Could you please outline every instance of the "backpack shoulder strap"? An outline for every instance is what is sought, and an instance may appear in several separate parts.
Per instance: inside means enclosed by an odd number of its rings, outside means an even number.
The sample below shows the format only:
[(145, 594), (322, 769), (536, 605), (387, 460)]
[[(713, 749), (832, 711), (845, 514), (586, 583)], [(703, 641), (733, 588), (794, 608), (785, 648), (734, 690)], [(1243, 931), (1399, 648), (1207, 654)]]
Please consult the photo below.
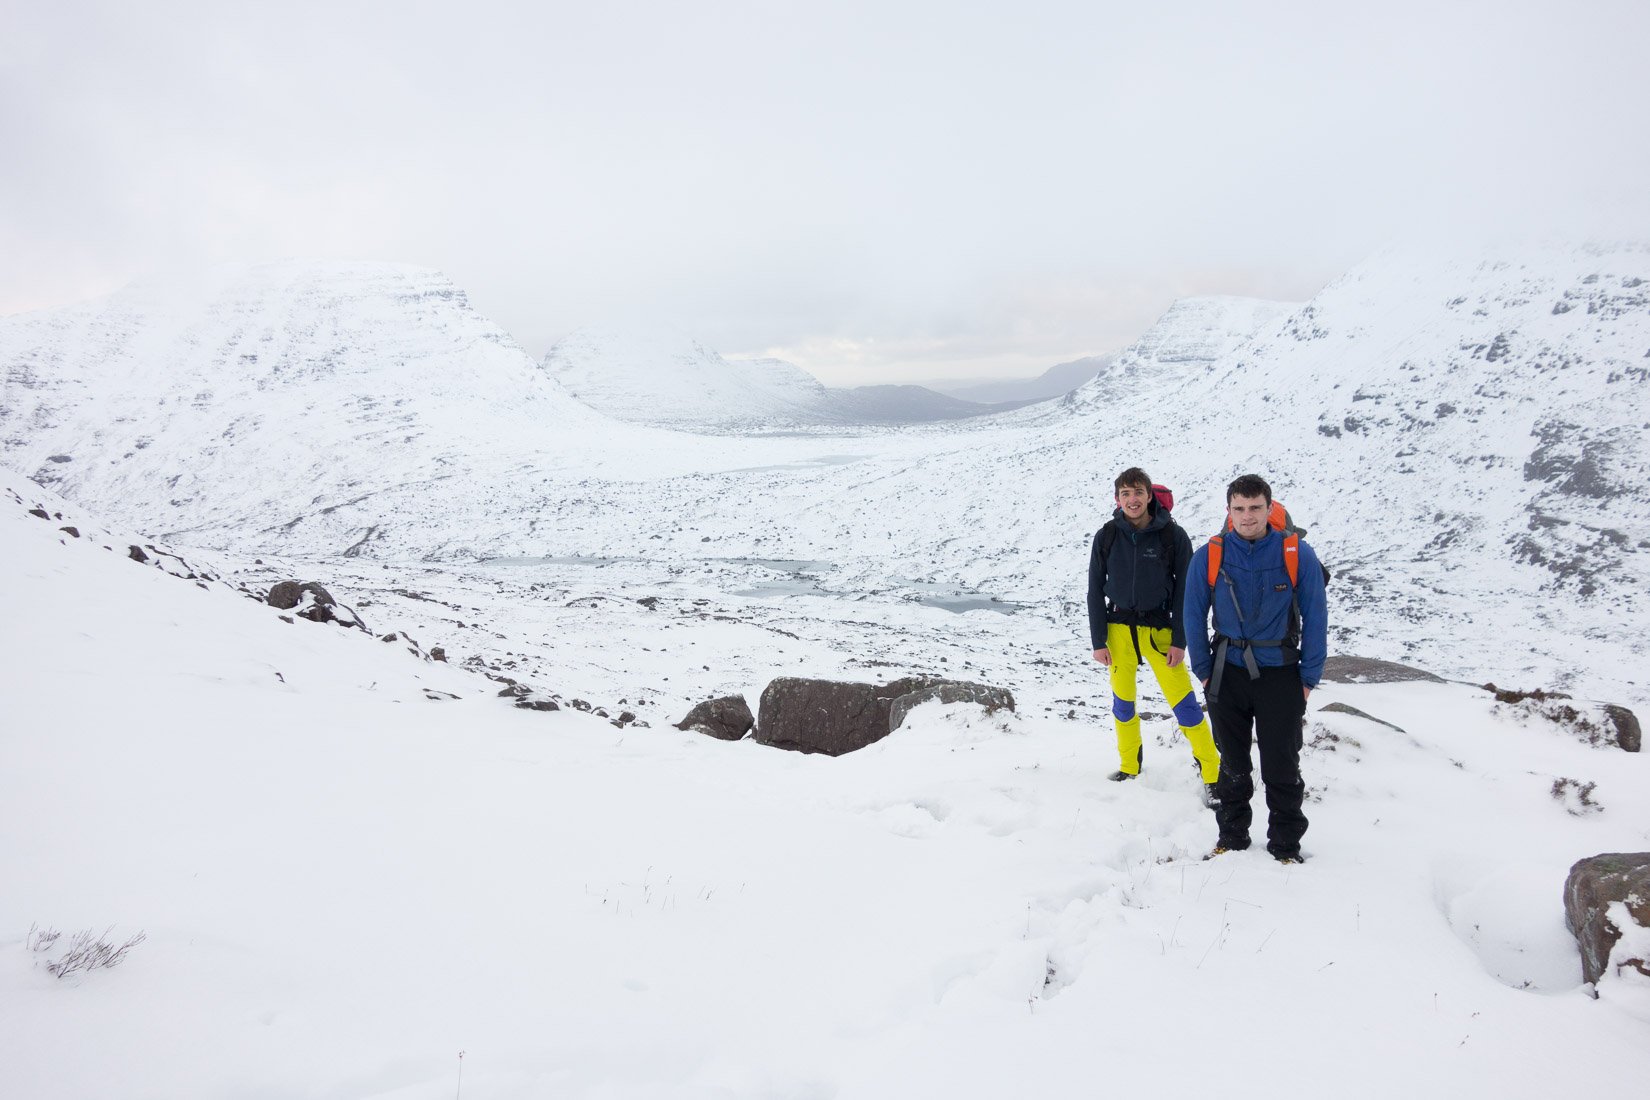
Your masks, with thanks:
[(1115, 540), (1117, 532), (1115, 525), (1109, 520), (1100, 531), (1100, 547), (1102, 559), (1107, 556)]
[(1209, 586), (1213, 588), (1219, 575), (1223, 554), (1223, 538), (1220, 534), (1212, 537), (1207, 545), (1207, 579)]
[(1288, 575), (1292, 589), (1297, 586), (1298, 574), (1298, 555), (1300, 539), (1298, 535), (1290, 534), (1284, 537), (1283, 553), (1284, 565)]

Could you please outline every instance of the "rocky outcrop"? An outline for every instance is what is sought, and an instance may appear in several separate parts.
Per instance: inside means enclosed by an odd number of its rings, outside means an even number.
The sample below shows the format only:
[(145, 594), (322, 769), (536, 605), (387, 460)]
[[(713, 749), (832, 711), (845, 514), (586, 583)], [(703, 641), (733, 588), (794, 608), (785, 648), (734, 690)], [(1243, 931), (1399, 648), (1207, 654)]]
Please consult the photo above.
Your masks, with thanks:
[[(763, 691), (759, 704), (760, 716), (754, 737), (759, 743), (793, 751), (838, 756), (864, 747), (888, 735), (899, 723), (892, 720), (895, 704), (910, 695), (924, 696), (903, 706), (900, 719), (918, 702), (950, 695), (952, 701), (975, 701), (994, 709), (1013, 709), (1012, 696), (1005, 690), (970, 683), (926, 677), (906, 677), (885, 685), (789, 677), (773, 680)], [(938, 689), (949, 686), (950, 690), (942, 694)]]
[(682, 731), (694, 730), (722, 740), (735, 741), (743, 739), (754, 726), (755, 720), (743, 695), (732, 695), (709, 700), (695, 705), (681, 722), (675, 724)]
[(281, 610), (290, 610), (297, 616), (319, 623), (332, 622), (370, 632), (362, 619), (349, 607), (336, 601), (326, 589), (316, 582), (289, 580), (276, 583), (271, 587), (265, 599), (268, 604)]
[[(1610, 911), (1613, 903), (1622, 903), (1622, 908), (1615, 910), (1641, 927), (1650, 928), (1650, 852), (1603, 854), (1579, 861), (1572, 866), (1565, 885), (1564, 896), (1567, 925), (1576, 938), (1582, 954), (1584, 981), (1595, 982), (1609, 970), (1612, 951), (1625, 930), (1612, 921)], [(1618, 966), (1631, 966), (1650, 977), (1650, 962), (1640, 957), (1621, 961)]]
[(1441, 677), (1423, 670), (1395, 662), (1356, 656), (1331, 656), (1325, 660), (1322, 676), (1323, 681), (1338, 683), (1385, 683), (1419, 681), (1445, 683)]

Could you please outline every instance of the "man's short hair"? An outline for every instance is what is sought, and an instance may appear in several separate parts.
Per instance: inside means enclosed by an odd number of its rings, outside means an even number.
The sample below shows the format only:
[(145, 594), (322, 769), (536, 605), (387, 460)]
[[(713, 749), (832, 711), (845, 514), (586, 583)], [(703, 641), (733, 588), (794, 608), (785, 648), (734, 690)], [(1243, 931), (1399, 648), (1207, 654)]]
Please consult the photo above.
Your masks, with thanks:
[(1269, 508), (1272, 502), (1272, 494), (1269, 484), (1258, 475), (1246, 474), (1239, 477), (1229, 484), (1226, 497), (1229, 506), (1234, 496), (1253, 497), (1262, 497)]
[(1152, 491), (1152, 480), (1140, 467), (1132, 467), (1122, 472), (1116, 479), (1114, 485), (1116, 492), (1120, 494), (1121, 490), (1126, 487), (1138, 487), (1148, 493)]

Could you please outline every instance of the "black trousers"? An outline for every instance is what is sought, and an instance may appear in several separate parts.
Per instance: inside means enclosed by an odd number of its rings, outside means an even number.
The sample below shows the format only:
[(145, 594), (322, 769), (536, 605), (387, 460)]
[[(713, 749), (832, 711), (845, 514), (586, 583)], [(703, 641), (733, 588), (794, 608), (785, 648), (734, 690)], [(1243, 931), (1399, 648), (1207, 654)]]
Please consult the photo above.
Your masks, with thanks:
[(1267, 850), (1280, 857), (1297, 855), (1308, 823), (1301, 809), (1305, 791), (1299, 764), (1306, 707), (1298, 665), (1260, 668), (1260, 679), (1252, 681), (1243, 666), (1229, 664), (1224, 671), (1218, 699), (1209, 703), (1209, 719), (1221, 759), (1217, 791), (1219, 802), (1216, 811), (1220, 846), (1235, 849), (1248, 848), (1252, 814), (1251, 802), (1254, 792), (1251, 741), (1257, 741), (1269, 815)]

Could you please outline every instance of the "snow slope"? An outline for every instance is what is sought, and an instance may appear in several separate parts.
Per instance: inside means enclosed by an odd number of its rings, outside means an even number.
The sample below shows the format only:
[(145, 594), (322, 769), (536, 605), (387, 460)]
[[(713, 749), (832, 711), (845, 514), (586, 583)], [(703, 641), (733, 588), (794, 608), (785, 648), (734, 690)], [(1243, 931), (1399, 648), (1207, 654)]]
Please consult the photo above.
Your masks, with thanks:
[[(0, 496), (0, 569), (13, 582), (0, 612), (0, 881), (0, 1028), (8, 1037), (8, 1093), (45, 1098), (297, 1096), (372, 1097), (1000, 1097), (1024, 1091), (1206, 1097), (1215, 1065), (1230, 1096), (1276, 1096), (1275, 1058), (1300, 1093), (1353, 1098), (1466, 1093), (1630, 1095), (1650, 1069), (1650, 982), (1612, 975), (1589, 997), (1561, 914), (1562, 877), (1576, 857), (1650, 844), (1650, 758), (1592, 746), (1479, 690), (1454, 684), (1330, 685), (1314, 696), (1308, 739), (1308, 864), (1288, 869), (1255, 852), (1203, 860), (1214, 832), (1168, 717), (1147, 713), (1147, 771), (1135, 784), (1105, 782), (1116, 761), (1104, 721), (1066, 720), (1031, 686), (1014, 717), (927, 705), (892, 737), (847, 758), (808, 757), (651, 726), (619, 730), (592, 714), (511, 709), (481, 677), (337, 626), (285, 621), (222, 583), (181, 578), (129, 559), (98, 518), (28, 484)], [(750, 654), (749, 624), (681, 610), (722, 605), (722, 578), (683, 575), (656, 611), (595, 593), (612, 582), (592, 578), (574, 599), (535, 600), (415, 563), (419, 598), (363, 607), (376, 631), (424, 629), (459, 600), (466, 644), (500, 650), (561, 632), (558, 675), (667, 689), (688, 668)], [(29, 951), (32, 930), (112, 927), (114, 939), (146, 933), (119, 967), (55, 979), (45, 967), (61, 950)], [(1002, 644), (1054, 654), (1037, 616), (951, 615), (962, 640), (990, 618)], [(821, 674), (843, 673), (847, 656), (797, 630), (775, 641)], [(591, 616), (579, 638), (545, 626), (545, 613)], [(606, 632), (629, 615), (648, 625), (639, 645)], [(1319, 709), (1337, 700), (1401, 728)], [(1596, 783), (1585, 801), (1559, 794), (1562, 779)]]

